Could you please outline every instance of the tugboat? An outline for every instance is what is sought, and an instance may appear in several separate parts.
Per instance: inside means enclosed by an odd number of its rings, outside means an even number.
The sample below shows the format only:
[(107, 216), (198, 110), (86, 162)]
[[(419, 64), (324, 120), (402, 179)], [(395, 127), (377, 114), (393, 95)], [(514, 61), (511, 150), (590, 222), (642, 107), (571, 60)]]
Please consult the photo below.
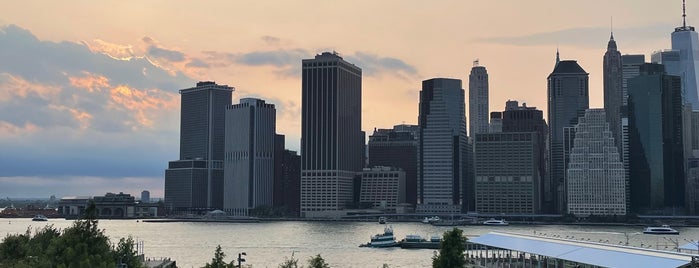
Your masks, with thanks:
[(41, 214), (38, 214), (32, 218), (32, 221), (48, 221), (48, 218), (45, 216)]
[(391, 247), (399, 246), (398, 245), (393, 234), (393, 230), (391, 226), (385, 226), (383, 234), (377, 234), (371, 237), (369, 243), (360, 245), (360, 247), (374, 247), (378, 248)]
[(646, 227), (644, 231), (643, 232), (644, 234), (665, 235), (679, 235), (679, 231), (676, 230), (667, 225), (663, 225), (659, 227)]

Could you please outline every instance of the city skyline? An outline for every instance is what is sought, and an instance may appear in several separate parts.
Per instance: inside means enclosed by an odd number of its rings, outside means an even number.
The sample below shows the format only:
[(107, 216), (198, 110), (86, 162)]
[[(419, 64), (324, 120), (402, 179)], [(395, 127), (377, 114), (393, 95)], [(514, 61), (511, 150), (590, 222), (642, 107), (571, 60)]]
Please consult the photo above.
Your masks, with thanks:
[[(602, 54), (609, 36), (608, 18), (614, 15), (614, 35), (622, 54), (646, 54), (648, 59), (652, 51), (670, 48), (670, 32), (681, 24), (681, 2), (669, 3), (659, 8), (653, 2), (620, 1), (609, 4), (602, 1), (561, 4), (553, 1), (536, 4), (518, 2), (492, 3), (442, 2), (425, 6), (421, 3), (358, 3), (328, 6), (311, 2), (295, 3), (293, 8), (284, 8), (291, 3), (276, 3), (276, 8), (252, 3), (214, 3), (210, 6), (166, 5), (157, 2), (95, 3), (72, 7), (54, 3), (23, 3), (9, 2), (0, 15), (0, 45), (7, 48), (0, 55), (0, 144), (4, 152), (0, 157), (0, 197), (46, 197), (50, 195), (89, 195), (123, 191), (135, 194), (145, 189), (151, 191), (154, 197), (162, 197), (163, 171), (178, 151), (179, 89), (191, 86), (197, 81), (213, 81), (235, 87), (234, 102), (243, 97), (259, 97), (277, 105), (279, 112), (279, 133), (286, 134), (290, 150), (300, 150), (300, 60), (326, 50), (337, 50), (345, 58), (364, 70), (362, 129), (385, 128), (401, 123), (416, 124), (420, 81), (434, 77), (452, 77), (466, 81), (471, 63), (476, 57), (487, 67), (490, 77), (490, 111), (499, 111), (506, 99), (518, 100), (546, 111), (546, 75), (551, 72), (556, 47), (560, 48), (562, 59), (575, 59), (590, 75), (590, 107), (602, 107)], [(286, 20), (299, 18), (287, 10), (308, 11), (311, 7), (338, 15), (361, 17), (366, 20), (355, 25), (339, 24), (315, 25), (315, 19), (302, 18), (285, 26)], [(71, 16), (48, 22), (42, 12), (59, 12), (63, 10), (85, 13), (85, 17)], [(689, 25), (695, 25), (699, 7), (691, 2), (687, 7)], [(182, 21), (178, 14), (211, 14), (210, 18)], [(330, 29), (345, 26), (348, 36), (338, 36)], [(397, 14), (389, 17), (378, 16), (371, 8)], [(389, 20), (404, 24), (404, 29), (388, 25)], [(103, 12), (108, 7), (129, 12)], [(395, 109), (384, 109), (387, 98)], [(525, 21), (527, 27), (511, 27)], [(424, 42), (438, 38), (444, 42)], [(546, 16), (536, 15), (546, 9)], [(230, 10), (241, 10), (230, 16)], [(598, 12), (603, 5), (606, 12)]]

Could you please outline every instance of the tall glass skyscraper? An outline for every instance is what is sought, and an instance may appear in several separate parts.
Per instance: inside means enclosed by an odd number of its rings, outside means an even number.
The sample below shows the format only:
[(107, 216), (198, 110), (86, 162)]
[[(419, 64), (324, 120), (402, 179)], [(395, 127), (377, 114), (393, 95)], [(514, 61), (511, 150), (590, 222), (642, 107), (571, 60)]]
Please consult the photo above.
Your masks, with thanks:
[(603, 64), (604, 100), (604, 109), (609, 112), (606, 113), (607, 121), (614, 138), (615, 144), (618, 148), (621, 143), (621, 108), (623, 104), (622, 79), (623, 78), (622, 65), (622, 58), (621, 54), (617, 49), (617, 45), (612, 34), (608, 43), (607, 51), (604, 56)]
[(473, 180), (467, 176), (468, 151), (466, 131), (466, 122), (464, 102), (464, 92), (461, 80), (445, 78), (436, 78), (422, 81), (422, 89), (420, 93), (419, 115), (418, 180), (418, 204), (415, 211), (427, 213), (457, 213), (461, 211), (462, 198), (468, 202), (473, 199)]
[(226, 131), (224, 173), (224, 210), (234, 215), (248, 216), (251, 210), (259, 206), (271, 207), (273, 203), (274, 177), (275, 142), (276, 111), (275, 106), (260, 99), (250, 98), (242, 98), (239, 104), (230, 105), (226, 109)]
[(691, 104), (693, 109), (699, 109), (699, 37), (694, 27), (686, 25), (686, 15), (684, 11), (684, 1), (683, 4), (683, 25), (675, 28), (674, 32), (671, 35), (672, 50), (679, 51), (679, 70), (666, 69), (667, 75), (673, 75), (680, 76), (682, 81), (682, 91), (686, 102)]
[(341, 210), (353, 201), (353, 178), (363, 169), (364, 145), (364, 135), (361, 129), (361, 116), (362, 72), (360, 68), (346, 61), (336, 53), (324, 52), (313, 59), (303, 59), (302, 64), (302, 120), (301, 155), (302, 159), (301, 170), (301, 217), (323, 216), (326, 212)]
[(475, 61), (470, 73), (469, 78), (469, 135), (474, 139), (476, 134), (483, 133), (488, 133), (489, 123), (488, 124), (489, 114), (489, 91), (488, 74), (486, 68), (478, 65), (478, 61)]
[(174, 210), (219, 209), (223, 207), (223, 170), (225, 127), (225, 111), (227, 106), (231, 104), (233, 88), (226, 85), (219, 85), (214, 82), (197, 82), (196, 87), (180, 90), (181, 100), (180, 147), (180, 160), (169, 162), (169, 166), (165, 173), (164, 201), (167, 208)]
[(683, 207), (684, 203), (684, 176), (683, 117), (683, 106), (680, 77), (665, 74), (663, 65), (649, 63), (641, 66), (640, 75), (629, 80), (629, 132), (631, 204), (634, 211), (639, 212), (645, 212), (649, 210), (656, 212), (661, 209)]
[(575, 60), (563, 60), (558, 62), (553, 71), (548, 77), (548, 108), (549, 130), (549, 154), (550, 168), (548, 184), (545, 184), (546, 195), (551, 200), (546, 200), (550, 211), (558, 213), (564, 211), (566, 198), (565, 190), (565, 171), (568, 160), (567, 152), (571, 149), (566, 147), (564, 135), (564, 127), (574, 127), (577, 123), (578, 117), (583, 115), (585, 110), (589, 108), (589, 79), (588, 74)]

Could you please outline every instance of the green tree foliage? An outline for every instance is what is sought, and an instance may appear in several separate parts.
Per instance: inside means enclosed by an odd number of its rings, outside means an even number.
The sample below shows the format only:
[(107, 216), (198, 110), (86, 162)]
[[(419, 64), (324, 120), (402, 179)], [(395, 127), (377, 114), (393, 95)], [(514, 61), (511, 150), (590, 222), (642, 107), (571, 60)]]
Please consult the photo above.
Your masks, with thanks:
[(236, 267), (235, 264), (235, 260), (228, 264), (224, 261), (224, 259), (226, 255), (223, 251), (220, 245), (217, 245), (216, 250), (215, 248), (214, 256), (211, 261), (211, 263), (207, 263), (204, 267), (205, 268), (232, 268)]
[(74, 222), (72, 226), (65, 229), (61, 232), (50, 225), (38, 230), (31, 234), (31, 230), (27, 230), (26, 234), (18, 235), (8, 235), (0, 244), (0, 267), (64, 268), (82, 267), (111, 268), (115, 267), (119, 260), (125, 260), (130, 268), (142, 266), (137, 256), (132, 239), (122, 239), (115, 249), (103, 231), (98, 228), (94, 204), (91, 204), (86, 211), (85, 217)]
[(432, 263), (433, 268), (456, 268), (465, 267), (466, 263), (464, 252), (466, 248), (465, 244), (467, 240), (463, 235), (462, 229), (454, 228), (452, 230), (444, 233), (439, 254), (434, 256)]
[(327, 264), (320, 254), (316, 255), (316, 256), (309, 258), (308, 262), (309, 266), (309, 268), (330, 268), (329, 264)]
[(298, 268), (301, 266), (298, 266), (298, 259), (295, 259), (292, 253), (292, 257), (290, 259), (285, 257), (285, 258), (284, 262), (279, 265), (278, 268)]

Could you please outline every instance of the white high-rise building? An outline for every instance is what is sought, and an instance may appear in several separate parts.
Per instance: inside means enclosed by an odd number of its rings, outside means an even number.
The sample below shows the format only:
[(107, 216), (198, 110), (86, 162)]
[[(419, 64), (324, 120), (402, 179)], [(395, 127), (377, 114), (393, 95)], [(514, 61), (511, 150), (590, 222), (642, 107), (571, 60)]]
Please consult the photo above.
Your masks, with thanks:
[(688, 26), (686, 22), (686, 14), (683, 0), (683, 23), (681, 27), (676, 27), (674, 31), (671, 35), (672, 50), (679, 52), (679, 60), (677, 66), (672, 66), (675, 64), (666, 64), (666, 61), (660, 62), (652, 61), (655, 63), (661, 63), (666, 65), (665, 70), (668, 75), (680, 76), (682, 83), (682, 90), (684, 98), (684, 102), (692, 104), (692, 109), (699, 109), (699, 35), (692, 26)]
[(570, 160), (567, 171), (568, 212), (578, 216), (601, 215), (626, 215), (626, 185), (623, 164), (620, 160), (619, 153), (615, 145), (613, 136), (607, 123), (604, 109), (587, 109), (583, 117), (579, 118), (575, 130), (574, 146), (570, 155)]
[(476, 60), (471, 70), (469, 77), (469, 131), (468, 135), (474, 139), (476, 134), (485, 133), (489, 133), (489, 91), (488, 74), (486, 68), (478, 65), (478, 61)]
[(259, 206), (272, 206), (273, 198), (274, 168), (274, 151), (276, 116), (275, 106), (260, 99), (250, 98), (242, 98), (239, 104), (230, 105), (226, 108), (224, 178), (224, 210), (234, 215), (249, 215), (249, 211)]

